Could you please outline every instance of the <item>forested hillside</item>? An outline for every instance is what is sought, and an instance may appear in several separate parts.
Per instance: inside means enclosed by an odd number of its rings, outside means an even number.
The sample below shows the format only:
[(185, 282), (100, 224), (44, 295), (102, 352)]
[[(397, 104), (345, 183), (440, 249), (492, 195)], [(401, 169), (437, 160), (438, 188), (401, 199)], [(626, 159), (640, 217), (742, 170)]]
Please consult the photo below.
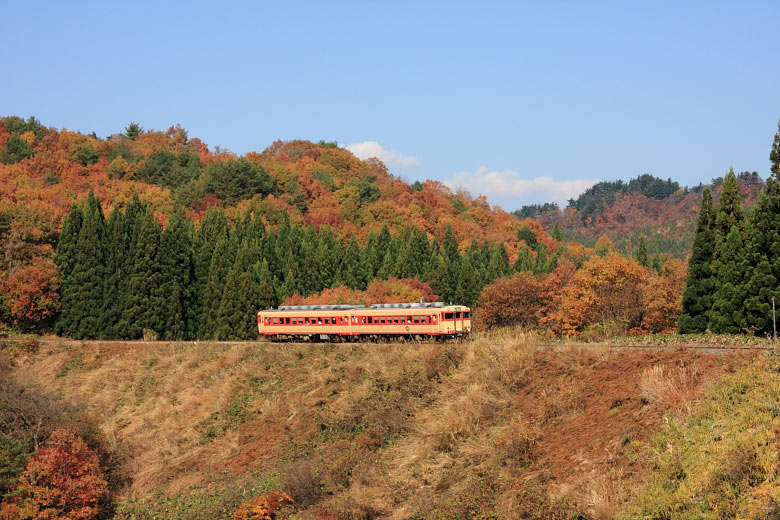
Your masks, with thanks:
[[(24, 120), (13, 116), (0, 119), (0, 277), (4, 289), (0, 303), (0, 322), (27, 329), (48, 330), (60, 319), (57, 331), (82, 337), (108, 334), (119, 322), (157, 313), (166, 291), (179, 291), (179, 303), (167, 303), (195, 314), (177, 321), (202, 321), (197, 309), (222, 307), (222, 295), (203, 301), (209, 281), (220, 290), (229, 282), (236, 287), (243, 282), (229, 277), (234, 267), (254, 277), (253, 294), (242, 295), (263, 304), (277, 304), (287, 297), (342, 286), (362, 291), (375, 278), (422, 279), (434, 286), (440, 299), (474, 301), (482, 285), (507, 272), (522, 244), (517, 232), (524, 228), (552, 253), (559, 247), (533, 220), (523, 222), (467, 193), (454, 193), (435, 180), (410, 185), (391, 174), (379, 160), (361, 161), (335, 143), (299, 141), (276, 142), (262, 152), (239, 156), (218, 148), (212, 150), (178, 126), (163, 132), (145, 130), (135, 123), (107, 139), (44, 126), (33, 117)], [(119, 337), (136, 337), (147, 328), (163, 336), (186, 325), (158, 325), (120, 333)], [(214, 248), (222, 265), (210, 265)], [(75, 322), (85, 330), (77, 333), (69, 324)], [(112, 318), (101, 316), (111, 307)], [(461, 277), (473, 283), (459, 284)]]
[[(627, 183), (621, 181), (601, 182), (591, 187), (575, 199), (570, 199), (563, 210), (553, 203), (537, 204), (525, 206), (512, 213), (520, 218), (532, 218), (538, 220), (548, 232), (557, 225), (565, 239), (578, 241), (592, 247), (600, 237), (607, 236), (619, 252), (628, 253), (637, 248), (642, 238), (651, 254), (670, 253), (682, 259), (691, 251), (696, 215), (701, 205), (703, 189), (709, 187), (717, 204), (725, 178), (719, 177), (714, 179), (707, 185), (700, 184), (692, 188), (683, 187), (670, 179), (664, 180), (645, 173)], [(735, 176), (745, 208), (752, 208), (766, 184), (757, 172), (741, 172)]]
[[(589, 334), (604, 331), (646, 333), (676, 330), (686, 269), (684, 261), (656, 251), (665, 250), (688, 256), (683, 246), (689, 224), (684, 214), (699, 211), (702, 194), (646, 175), (629, 182), (601, 183), (573, 200), (563, 215), (546, 205), (521, 211), (548, 224), (550, 213), (558, 215), (548, 235), (534, 218), (517, 218), (463, 192), (454, 193), (435, 180), (410, 185), (391, 174), (379, 160), (361, 161), (335, 143), (299, 141), (276, 142), (263, 151), (239, 157), (218, 147), (213, 151), (178, 126), (165, 132), (147, 131), (134, 123), (107, 139), (43, 126), (36, 119), (12, 117), (0, 119), (0, 326), (18, 331), (51, 332), (75, 338), (249, 339), (255, 337), (253, 316), (259, 308), (300, 302), (359, 303), (437, 299), (475, 306), (478, 325), (521, 325), (549, 335)], [(756, 174), (727, 175), (730, 195), (749, 207), (765, 184)], [(573, 239), (575, 230), (600, 236), (589, 248)], [(654, 234), (642, 236), (642, 225), (653, 226)], [(715, 204), (723, 189), (716, 181)], [(675, 247), (659, 247), (662, 238)]]

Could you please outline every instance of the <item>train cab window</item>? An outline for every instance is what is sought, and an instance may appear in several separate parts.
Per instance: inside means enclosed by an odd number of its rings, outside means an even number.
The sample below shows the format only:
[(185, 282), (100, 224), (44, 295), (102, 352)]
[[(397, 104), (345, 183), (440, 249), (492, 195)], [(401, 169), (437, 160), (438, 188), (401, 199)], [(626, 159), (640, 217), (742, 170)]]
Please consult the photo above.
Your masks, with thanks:
[(419, 316), (414, 316), (413, 319), (413, 323), (415, 324), (419, 324)]
[(463, 316), (466, 319), (470, 319), (470, 311), (464, 311)]
[(443, 319), (448, 320), (452, 320), (454, 317), (454, 313), (450, 312), (448, 313), (444, 313), (444, 315)]
[(461, 311), (457, 311), (456, 314), (456, 319), (461, 319), (462, 317), (462, 313)]

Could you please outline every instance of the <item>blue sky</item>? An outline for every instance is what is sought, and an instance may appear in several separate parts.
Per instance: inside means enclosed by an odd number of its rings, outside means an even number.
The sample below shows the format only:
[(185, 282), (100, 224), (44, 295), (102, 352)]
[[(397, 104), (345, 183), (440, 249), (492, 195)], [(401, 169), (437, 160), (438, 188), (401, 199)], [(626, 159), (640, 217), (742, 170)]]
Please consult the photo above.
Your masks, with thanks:
[(361, 155), (379, 155), (393, 171), (408, 180), (436, 179), (469, 189), (510, 211), (526, 203), (567, 199), (597, 180), (628, 179), (645, 172), (691, 185), (722, 175), (729, 167), (769, 174), (768, 154), (780, 114), (780, 30), (780, 2), (447, 2), (257, 2), (210, 4), (194, 2), (6, 3), (0, 8), (0, 114), (34, 115), (47, 125), (107, 135), (120, 131), (131, 121), (162, 131), (177, 122), (211, 146), (219, 145), (240, 154), (262, 150), (276, 139), (336, 140)]

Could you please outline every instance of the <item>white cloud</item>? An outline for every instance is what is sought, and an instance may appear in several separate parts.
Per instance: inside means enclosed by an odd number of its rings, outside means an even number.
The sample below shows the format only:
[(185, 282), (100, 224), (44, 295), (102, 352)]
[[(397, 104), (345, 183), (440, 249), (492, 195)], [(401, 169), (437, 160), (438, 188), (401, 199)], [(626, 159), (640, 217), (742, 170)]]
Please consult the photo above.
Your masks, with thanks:
[(578, 179), (558, 181), (546, 176), (542, 176), (531, 179), (523, 178), (516, 172), (512, 170), (496, 171), (489, 171), (487, 167), (482, 166), (475, 172), (467, 172), (458, 174), (451, 178), (444, 181), (445, 184), (454, 189), (461, 187), (476, 195), (484, 195), (491, 199), (497, 199), (508, 202), (513, 198), (519, 203), (523, 203), (531, 199), (557, 202), (561, 208), (565, 207), (568, 199), (574, 198), (599, 181), (599, 179)]
[(420, 163), (417, 158), (405, 155), (395, 149), (386, 150), (377, 141), (367, 141), (360, 143), (351, 144), (345, 147), (362, 161), (374, 157), (379, 159), (390, 169), (405, 172), (409, 171), (415, 168), (420, 167)]

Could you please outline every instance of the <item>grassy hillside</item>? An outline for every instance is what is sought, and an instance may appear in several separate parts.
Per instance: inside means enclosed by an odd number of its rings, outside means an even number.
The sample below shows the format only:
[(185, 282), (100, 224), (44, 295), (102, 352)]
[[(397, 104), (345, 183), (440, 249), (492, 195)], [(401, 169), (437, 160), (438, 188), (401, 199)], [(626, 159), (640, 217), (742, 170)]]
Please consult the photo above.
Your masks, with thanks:
[[(678, 350), (537, 349), (534, 336), (505, 334), (453, 345), (413, 344), (384, 345), (166, 344), (129, 348), (121, 344), (44, 345), (36, 352), (16, 356), (14, 375), (73, 405), (83, 407), (98, 423), (129, 481), (117, 494), (117, 518), (226, 518), (246, 499), (279, 489), (296, 499), (276, 518), (607, 518), (663, 511), (685, 502), (698, 488), (681, 486), (662, 503), (657, 487), (673, 473), (672, 464), (721, 467), (694, 444), (698, 438), (708, 450), (707, 421), (719, 423), (724, 432), (745, 431), (750, 410), (756, 397), (774, 403), (774, 362), (763, 354), (722, 355)], [(761, 431), (748, 434), (763, 464), (771, 462)], [(670, 461), (668, 446), (682, 446), (684, 456)], [(721, 400), (733, 395), (728, 418), (722, 417)], [(766, 414), (755, 415), (767, 429), (777, 420)], [(731, 455), (726, 446), (712, 453)]]

